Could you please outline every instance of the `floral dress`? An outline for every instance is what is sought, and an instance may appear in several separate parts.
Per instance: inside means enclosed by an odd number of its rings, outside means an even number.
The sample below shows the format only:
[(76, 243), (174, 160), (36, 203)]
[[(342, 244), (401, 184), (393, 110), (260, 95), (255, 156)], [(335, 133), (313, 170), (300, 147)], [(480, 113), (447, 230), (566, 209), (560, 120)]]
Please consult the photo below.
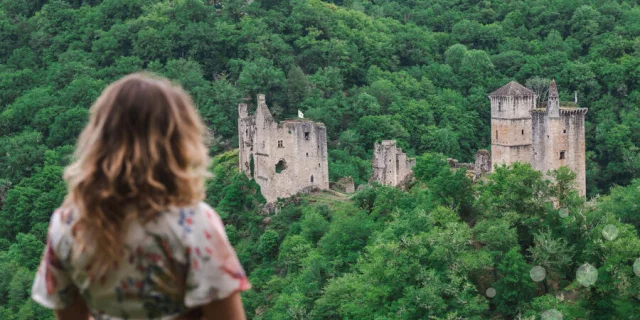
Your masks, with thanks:
[(89, 266), (86, 256), (81, 254), (72, 259), (73, 238), (71, 230), (78, 214), (72, 210), (57, 210), (52, 216), (49, 229), (48, 240), (43, 259), (33, 284), (32, 297), (38, 303), (50, 309), (62, 309), (69, 306), (78, 294), (82, 297), (96, 320), (175, 319), (195, 308), (213, 301), (226, 298), (235, 293), (250, 289), (250, 285), (232, 247), (227, 239), (223, 224), (216, 212), (206, 204), (200, 203), (192, 207), (174, 209), (163, 213), (154, 220), (145, 224), (133, 223), (126, 234), (124, 255), (120, 261), (111, 266), (105, 276), (97, 279), (88, 273)]

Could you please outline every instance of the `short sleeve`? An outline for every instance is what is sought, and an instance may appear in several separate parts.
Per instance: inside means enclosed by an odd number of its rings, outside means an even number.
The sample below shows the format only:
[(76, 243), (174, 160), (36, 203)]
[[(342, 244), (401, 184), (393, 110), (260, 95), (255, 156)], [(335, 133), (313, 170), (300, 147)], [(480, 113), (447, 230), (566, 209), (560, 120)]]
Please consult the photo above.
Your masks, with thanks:
[(251, 288), (243, 269), (234, 250), (228, 240), (222, 221), (216, 212), (208, 205), (201, 203), (194, 211), (182, 210), (180, 214), (180, 224), (189, 228), (186, 238), (186, 247), (188, 260), (187, 285), (184, 302), (187, 307), (193, 307), (203, 305), (216, 300), (224, 299), (235, 293), (244, 291)]
[(63, 309), (71, 305), (78, 294), (78, 290), (72, 281), (67, 265), (64, 261), (68, 259), (70, 254), (70, 250), (60, 250), (60, 248), (69, 248), (69, 239), (64, 239), (67, 234), (66, 230), (70, 228), (72, 214), (71, 210), (57, 210), (52, 216), (50, 221), (47, 244), (38, 270), (32, 288), (32, 298), (39, 304), (50, 309)]

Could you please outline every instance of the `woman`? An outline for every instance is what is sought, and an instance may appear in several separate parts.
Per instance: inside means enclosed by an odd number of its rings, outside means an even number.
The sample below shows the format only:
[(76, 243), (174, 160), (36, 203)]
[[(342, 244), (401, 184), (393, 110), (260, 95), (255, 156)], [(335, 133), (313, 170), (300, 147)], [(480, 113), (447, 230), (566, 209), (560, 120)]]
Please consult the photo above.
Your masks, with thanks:
[(54, 310), (58, 319), (170, 319), (245, 319), (239, 292), (249, 289), (250, 285), (226, 236), (222, 222), (214, 210), (203, 202), (205, 195), (204, 180), (207, 175), (208, 158), (204, 140), (206, 130), (188, 95), (180, 88), (163, 79), (142, 74), (131, 74), (108, 86), (91, 108), (90, 119), (79, 139), (74, 162), (64, 171), (69, 192), (62, 206), (51, 217), (47, 247), (33, 286), (32, 297), (38, 303)]

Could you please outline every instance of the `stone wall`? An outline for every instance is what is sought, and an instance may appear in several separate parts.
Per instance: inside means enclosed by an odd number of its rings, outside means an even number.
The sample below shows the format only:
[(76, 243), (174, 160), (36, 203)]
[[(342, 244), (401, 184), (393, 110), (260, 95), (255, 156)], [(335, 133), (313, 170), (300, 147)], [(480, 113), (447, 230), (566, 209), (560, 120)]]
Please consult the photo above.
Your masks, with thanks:
[(354, 177), (349, 176), (348, 177), (344, 177), (340, 179), (336, 182), (334, 183), (330, 183), (331, 188), (340, 192), (347, 193), (353, 193), (356, 191), (355, 186), (355, 182), (353, 178)]
[(509, 165), (516, 162), (529, 163), (531, 159), (532, 149), (532, 145), (508, 146), (492, 144), (491, 148), (492, 160), (493, 165), (502, 165), (504, 164)]
[(407, 158), (406, 154), (402, 152), (402, 149), (398, 148), (395, 140), (384, 140), (380, 143), (374, 144), (373, 169), (373, 173), (370, 181), (393, 186), (398, 186), (407, 182), (413, 177), (413, 173), (412, 169), (415, 164), (415, 159), (411, 159)]
[(246, 105), (239, 105), (239, 118), (238, 123), (240, 151), (239, 157), (241, 170), (260, 185), (262, 194), (268, 202), (273, 202), (280, 198), (285, 198), (300, 192), (310, 191), (316, 189), (324, 190), (329, 188), (327, 141), (326, 129), (324, 125), (305, 119), (287, 120), (279, 123), (274, 120), (269, 111), (265, 101), (264, 95), (258, 95), (258, 104), (255, 115), (250, 116), (246, 111)]
[(474, 166), (474, 170), (482, 174), (489, 172), (492, 170), (492, 163), (491, 156), (490, 152), (484, 149), (482, 149), (477, 151)]
[(466, 168), (469, 178), (475, 181), (484, 175), (492, 170), (491, 155), (488, 150), (480, 149), (476, 154), (475, 163), (462, 163), (458, 162), (458, 160), (451, 158), (448, 159), (448, 163), (451, 168), (455, 169)]
[(518, 95), (510, 96), (511, 95), (504, 96), (502, 95), (490, 96), (491, 104), (491, 117), (501, 119), (511, 119), (530, 118), (529, 110), (536, 107), (536, 97), (532, 94), (524, 93), (527, 95), (517, 96)]
[(539, 171), (546, 173), (562, 166), (566, 166), (576, 173), (576, 187), (582, 196), (586, 194), (586, 166), (584, 121), (584, 117), (587, 112), (586, 108), (560, 108), (559, 113), (559, 117), (549, 117), (547, 111), (543, 109), (537, 109), (532, 112), (533, 118), (533, 141), (534, 151), (531, 162), (533, 168)]
[(495, 144), (505, 146), (514, 146), (531, 145), (531, 132), (532, 128), (531, 123), (531, 118), (509, 119), (491, 119), (492, 135), (492, 143)]

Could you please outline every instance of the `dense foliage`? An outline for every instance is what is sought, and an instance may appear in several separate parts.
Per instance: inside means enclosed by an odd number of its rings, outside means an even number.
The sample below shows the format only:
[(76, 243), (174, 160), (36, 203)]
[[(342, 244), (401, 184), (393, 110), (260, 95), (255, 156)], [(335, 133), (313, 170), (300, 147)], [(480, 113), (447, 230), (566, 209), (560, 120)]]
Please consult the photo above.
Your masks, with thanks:
[[(211, 201), (228, 222), (228, 231), (254, 286), (244, 297), (250, 317), (255, 319), (539, 319), (545, 313), (557, 311), (567, 319), (634, 319), (640, 312), (640, 270), (634, 275), (633, 264), (640, 256), (639, 222), (640, 180), (635, 180), (629, 187), (614, 187), (610, 195), (585, 202), (571, 187), (576, 175), (565, 168), (554, 171), (555, 182), (551, 183), (527, 164), (501, 167), (480, 182), (472, 184), (463, 170), (451, 171), (444, 154), (427, 153), (417, 158), (415, 182), (408, 191), (376, 185), (367, 187), (349, 199), (334, 193), (311, 194), (280, 201), (276, 215), (262, 216), (258, 186), (236, 170), (236, 151), (217, 156), (213, 164), (216, 177), (210, 184)], [(578, 269), (587, 262), (597, 269), (597, 281), (590, 286), (578, 277)], [(544, 268), (547, 277), (536, 283), (531, 274), (533, 266)], [(618, 233), (613, 237), (604, 229), (614, 229)]]
[[(61, 176), (77, 136), (87, 118), (89, 106), (107, 84), (125, 74), (144, 69), (176, 79), (191, 93), (212, 132), (211, 153), (218, 154), (208, 199), (222, 214), (256, 289), (247, 295), (247, 308), (254, 318), (299, 318), (421, 318), (430, 315), (441, 318), (530, 315), (554, 307), (571, 317), (628, 318), (637, 311), (638, 278), (632, 276), (630, 260), (639, 257), (638, 179), (640, 172), (640, 7), (634, 1), (590, 0), (476, 1), (347, 0), (330, 3), (315, 0), (213, 1), (193, 0), (0, 0), (0, 319), (47, 319), (50, 315), (27, 298), (42, 248), (50, 213), (59, 205), (66, 191)], [(306, 116), (325, 123), (328, 130), (331, 179), (352, 175), (359, 184), (368, 180), (373, 141), (395, 138), (410, 155), (421, 155), (416, 171), (418, 182), (408, 193), (378, 186), (361, 192), (351, 201), (333, 199), (285, 205), (266, 226), (258, 214), (263, 199), (256, 195), (255, 186), (236, 172), (233, 153), (222, 153), (236, 147), (237, 102), (264, 92), (276, 118), (293, 117), (300, 108)], [(484, 185), (472, 186), (463, 173), (447, 170), (439, 153), (465, 161), (490, 144), (488, 93), (512, 79), (534, 87), (542, 79), (556, 78), (564, 100), (571, 100), (577, 91), (580, 106), (590, 108), (587, 118), (587, 184), (589, 196), (612, 194), (584, 203), (561, 184), (550, 186), (525, 165), (497, 171)], [(588, 261), (601, 273), (596, 287), (581, 290), (572, 284), (577, 266)], [(535, 264), (547, 268), (548, 281), (537, 287), (524, 272)], [(604, 241), (599, 233), (607, 222), (616, 225), (621, 233), (616, 241)], [(561, 219), (549, 201), (554, 197), (569, 210), (569, 218)], [(492, 300), (481, 295), (490, 284), (499, 292)], [(560, 171), (560, 182), (570, 180), (572, 174)]]

